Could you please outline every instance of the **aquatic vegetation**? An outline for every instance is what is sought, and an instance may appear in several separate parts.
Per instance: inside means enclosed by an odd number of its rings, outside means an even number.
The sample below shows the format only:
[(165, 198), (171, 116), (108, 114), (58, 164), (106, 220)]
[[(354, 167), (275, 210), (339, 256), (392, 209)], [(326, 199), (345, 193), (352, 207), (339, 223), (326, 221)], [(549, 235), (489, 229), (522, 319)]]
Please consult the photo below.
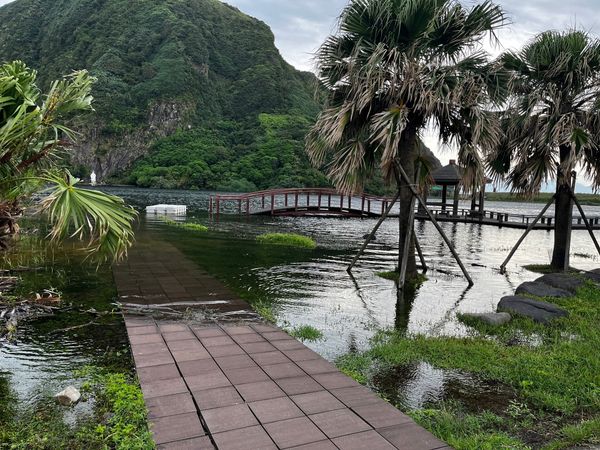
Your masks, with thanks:
[(269, 244), (278, 245), (298, 247), (312, 249), (316, 248), (316, 242), (312, 239), (308, 237), (297, 234), (289, 233), (269, 233), (267, 234), (261, 235), (256, 238), (258, 242), (265, 244)]
[(209, 231), (209, 228), (203, 225), (196, 223), (180, 223), (173, 220), (167, 217), (163, 217), (161, 220), (167, 225), (176, 227), (184, 229), (184, 230), (200, 232), (205, 232)]
[(262, 299), (255, 299), (247, 298), (249, 303), (255, 312), (261, 316), (266, 322), (275, 324), (277, 321), (275, 311), (273, 303), (267, 301)]
[[(392, 332), (382, 332), (374, 339), (372, 348), (364, 353), (347, 355), (336, 362), (341, 370), (363, 383), (373, 383), (378, 368), (400, 366), (424, 360), (437, 368), (458, 370), (511, 386), (519, 396), (502, 414), (503, 423), (491, 421), (488, 410), (466, 412), (461, 408), (433, 405), (429, 409), (410, 412), (416, 420), (457, 449), (502, 448), (524, 448), (530, 438), (527, 433), (539, 434), (539, 439), (550, 448), (563, 448), (576, 444), (600, 442), (600, 392), (597, 388), (599, 382), (600, 364), (597, 354), (600, 341), (597, 325), (600, 318), (598, 303), (600, 288), (589, 283), (575, 297), (562, 299), (544, 299), (570, 311), (570, 316), (544, 326), (522, 317), (516, 317), (506, 325), (492, 326), (479, 322), (471, 322), (472, 336), (468, 338), (440, 338), (410, 337)], [(538, 346), (519, 345), (528, 335), (540, 341)], [(567, 337), (573, 335), (579, 336), (576, 341)]]
[(314, 327), (309, 325), (304, 325), (293, 328), (289, 333), (290, 335), (302, 341), (314, 342), (319, 340), (323, 338), (323, 332)]

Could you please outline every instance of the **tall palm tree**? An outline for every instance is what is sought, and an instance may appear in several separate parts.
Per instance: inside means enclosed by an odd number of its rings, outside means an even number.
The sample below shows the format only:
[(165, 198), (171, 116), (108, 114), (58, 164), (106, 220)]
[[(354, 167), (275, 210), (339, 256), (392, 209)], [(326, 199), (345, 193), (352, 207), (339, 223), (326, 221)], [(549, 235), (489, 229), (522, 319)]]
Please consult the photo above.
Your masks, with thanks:
[[(485, 110), (502, 100), (504, 94), (500, 77), (489, 63), (481, 44), (486, 36), (495, 37), (494, 31), (506, 22), (501, 8), (488, 1), (465, 9), (458, 0), (352, 0), (340, 15), (338, 31), (328, 38), (318, 51), (316, 57), (318, 74), (326, 93), (326, 105), (307, 139), (307, 148), (313, 164), (320, 166), (327, 165), (329, 176), (338, 189), (347, 192), (361, 191), (365, 181), (379, 166), (388, 181), (397, 183), (400, 190), (400, 230), (399, 247), (402, 252), (407, 235), (412, 194), (398, 176), (398, 164), (403, 167), (409, 178), (413, 180), (421, 133), (428, 126), (435, 126), (442, 142), (458, 145), (460, 163), (468, 169), (463, 188), (468, 189), (483, 182), (484, 170), (478, 147), (495, 145), (499, 139), (499, 127), (497, 118)], [(416, 276), (414, 242), (410, 242), (407, 278)]]
[[(43, 96), (36, 84), (37, 73), (26, 66), (22, 61), (0, 64), (0, 249), (6, 247), (9, 239), (17, 230), (16, 219), (22, 211), (22, 206), (34, 206), (40, 211), (47, 214), (51, 226), (50, 239), (58, 240), (73, 236), (87, 240), (87, 249), (101, 259), (115, 259), (125, 254), (133, 239), (132, 223), (137, 213), (117, 197), (99, 192), (77, 188), (78, 180), (65, 170), (61, 170), (61, 152), (75, 139), (75, 133), (66, 126), (76, 116), (92, 109), (91, 89), (94, 79), (85, 71), (79, 71), (53, 83), (48, 94)], [(36, 204), (32, 197), (37, 191), (45, 194), (44, 199)]]
[(556, 179), (555, 238), (551, 266), (558, 270), (568, 269), (572, 215), (572, 201), (570, 191), (571, 172), (581, 166), (595, 189), (600, 188), (600, 41), (581, 31), (554, 32), (548, 31), (537, 36), (519, 52), (507, 52), (499, 59), (511, 75), (512, 100), (504, 116), (505, 135), (500, 144), (489, 156), (489, 167), (497, 177), (506, 179), (514, 192), (532, 195), (539, 193), (542, 183)]

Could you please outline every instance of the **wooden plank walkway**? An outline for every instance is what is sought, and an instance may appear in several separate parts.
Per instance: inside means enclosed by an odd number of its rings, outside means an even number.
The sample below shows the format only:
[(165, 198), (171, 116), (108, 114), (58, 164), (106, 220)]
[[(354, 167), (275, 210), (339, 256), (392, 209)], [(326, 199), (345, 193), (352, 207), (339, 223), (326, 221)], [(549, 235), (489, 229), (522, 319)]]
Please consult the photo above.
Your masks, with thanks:
[[(136, 368), (148, 410), (154, 438), (159, 449), (201, 449), (244, 450), (281, 449), (325, 450), (392, 449), (429, 450), (450, 448), (374, 393), (338, 371), (336, 367), (277, 327), (257, 322), (250, 313), (244, 321), (229, 323), (231, 309), (248, 308), (241, 299), (234, 298), (210, 304), (217, 315), (210, 320), (198, 323), (173, 322), (146, 316), (125, 314), (125, 320)], [(227, 289), (195, 266), (174, 248), (163, 243), (132, 251), (128, 262), (114, 267), (115, 277), (119, 294), (124, 300), (134, 298), (143, 305), (156, 300), (165, 304), (181, 303), (185, 299), (194, 304), (210, 294), (198, 293), (199, 284), (209, 285), (223, 297), (230, 295)], [(225, 321), (218, 319), (219, 307), (224, 307)], [(199, 299), (185, 288), (186, 283), (199, 295)], [(166, 282), (155, 285), (158, 273)], [(153, 286), (145, 296), (141, 291), (146, 286)]]

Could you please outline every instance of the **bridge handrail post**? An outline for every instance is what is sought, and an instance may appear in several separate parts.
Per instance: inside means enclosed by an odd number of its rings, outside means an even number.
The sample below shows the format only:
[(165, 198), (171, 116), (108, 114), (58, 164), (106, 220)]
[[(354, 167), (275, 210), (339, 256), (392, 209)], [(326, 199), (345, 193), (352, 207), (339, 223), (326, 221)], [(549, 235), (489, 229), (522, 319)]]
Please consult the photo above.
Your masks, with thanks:
[(271, 197), (271, 215), (274, 215), (275, 205), (275, 196), (272, 192)]
[(297, 191), (295, 194), (295, 205), (294, 210), (297, 211), (298, 209), (298, 205), (299, 195)]

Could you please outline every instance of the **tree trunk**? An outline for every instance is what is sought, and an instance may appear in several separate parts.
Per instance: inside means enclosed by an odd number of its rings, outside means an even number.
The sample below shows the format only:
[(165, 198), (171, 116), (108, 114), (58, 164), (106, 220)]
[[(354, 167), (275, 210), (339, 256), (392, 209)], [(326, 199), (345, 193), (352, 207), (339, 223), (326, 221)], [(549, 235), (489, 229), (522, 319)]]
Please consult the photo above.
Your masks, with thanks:
[[(402, 263), (403, 251), (406, 239), (411, 239), (407, 260), (406, 279), (408, 281), (417, 277), (417, 269), (415, 253), (415, 246), (413, 233), (408, 234), (412, 193), (410, 189), (404, 182), (400, 181), (399, 184), (400, 195), (399, 202), (400, 207), (399, 222), (399, 252), (398, 267), (399, 271)], [(407, 130), (400, 144), (399, 155), (399, 163), (401, 164), (410, 180), (414, 180), (415, 176), (415, 163), (417, 155), (417, 136), (416, 132)]]
[[(563, 173), (561, 169), (558, 170), (556, 193), (555, 215), (554, 246), (551, 266), (554, 270), (561, 271), (567, 271), (570, 265), (570, 251), (572, 224), (572, 217), (573, 203), (570, 194), (570, 173)], [(560, 147), (560, 156), (561, 166), (568, 157), (569, 151), (569, 147)]]

